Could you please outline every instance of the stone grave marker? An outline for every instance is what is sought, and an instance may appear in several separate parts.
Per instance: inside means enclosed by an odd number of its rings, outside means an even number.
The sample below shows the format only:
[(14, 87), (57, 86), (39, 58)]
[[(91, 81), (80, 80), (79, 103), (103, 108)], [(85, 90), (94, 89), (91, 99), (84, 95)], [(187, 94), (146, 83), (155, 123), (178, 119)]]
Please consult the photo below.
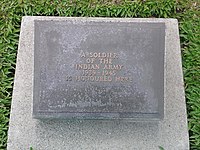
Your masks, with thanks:
[(165, 23), (137, 22), (133, 23), (117, 21), (119, 22), (85, 21), (77, 19), (75, 20), (54, 21), (48, 20), (35, 20), (34, 45), (34, 77), (33, 100), (33, 114), (35, 118), (74, 118), (97, 119), (161, 119), (164, 115), (164, 78), (165, 38)]

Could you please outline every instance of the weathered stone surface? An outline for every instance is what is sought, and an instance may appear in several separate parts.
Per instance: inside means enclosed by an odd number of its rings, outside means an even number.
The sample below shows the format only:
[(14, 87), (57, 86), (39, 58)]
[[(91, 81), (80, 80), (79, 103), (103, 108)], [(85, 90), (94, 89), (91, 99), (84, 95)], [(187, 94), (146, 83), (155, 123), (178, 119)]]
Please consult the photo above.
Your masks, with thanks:
[(165, 75), (166, 79), (165, 88), (165, 114), (164, 119), (158, 122), (135, 122), (113, 121), (89, 120), (40, 120), (32, 118), (33, 96), (33, 51), (34, 47), (33, 43), (34, 37), (33, 31), (34, 27), (34, 20), (55, 20), (62, 21), (67, 19), (63, 17), (24, 17), (22, 21), (17, 61), (12, 104), (9, 127), (8, 143), (7, 150), (28, 150), (31, 146), (37, 150), (64, 150), (62, 149), (79, 150), (83, 149), (92, 150), (112, 149), (119, 150), (155, 150), (159, 149), (158, 146), (162, 146), (165, 150), (189, 150), (189, 142), (188, 137), (186, 108), (184, 94), (183, 78), (182, 71), (180, 45), (179, 41), (178, 24), (177, 20), (173, 19), (128, 19), (94, 18), (90, 18), (93, 20), (100, 20), (109, 21), (111, 20), (127, 22), (158, 22), (165, 23), (166, 27), (166, 36), (165, 40), (166, 44), (166, 70)]
[(34, 117), (57, 117), (68, 118), (77, 117), (75, 118), (101, 119), (146, 118), (146, 119), (153, 118), (162, 118), (164, 109), (164, 65), (165, 43), (165, 24), (160, 22), (131, 22), (111, 20), (107, 21), (103, 20), (77, 19), (69, 19), (60, 21), (54, 20), (35, 20), (34, 43), (34, 82), (33, 105)]

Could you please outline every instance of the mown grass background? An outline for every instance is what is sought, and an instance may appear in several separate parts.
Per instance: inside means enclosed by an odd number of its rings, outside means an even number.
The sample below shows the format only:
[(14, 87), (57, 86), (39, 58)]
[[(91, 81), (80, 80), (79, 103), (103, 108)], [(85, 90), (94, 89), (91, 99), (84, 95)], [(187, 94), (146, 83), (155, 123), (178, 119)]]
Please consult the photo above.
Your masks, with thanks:
[(137, 17), (146, 18), (150, 17), (167, 18), (177, 18), (179, 22), (183, 67), (185, 86), (188, 116), (190, 144), (192, 150), (200, 150), (200, 1), (198, 0), (134, 0), (130, 1), (118, 0), (0, 0), (0, 149), (6, 149), (7, 135), (11, 102), (16, 59), (21, 20), (22, 16), (28, 15), (43, 16), (76, 16), (99, 17)]

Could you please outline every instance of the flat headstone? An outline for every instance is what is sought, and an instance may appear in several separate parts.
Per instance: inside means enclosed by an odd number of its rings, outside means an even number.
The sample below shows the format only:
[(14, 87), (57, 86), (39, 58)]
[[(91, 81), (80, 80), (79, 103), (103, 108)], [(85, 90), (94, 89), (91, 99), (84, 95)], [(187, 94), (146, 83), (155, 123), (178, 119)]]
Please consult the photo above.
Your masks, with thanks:
[(33, 114), (35, 118), (76, 118), (99, 119), (122, 119), (127, 118), (132, 119), (136, 118), (155, 119), (163, 118), (164, 108), (164, 71), (165, 37), (165, 24), (160, 22), (122, 22), (95, 20), (97, 21), (78, 19), (70, 19), (66, 20), (34, 20), (34, 69)]
[[(147, 150), (159, 150), (159, 146), (163, 147), (166, 150), (189, 150), (189, 141), (187, 125), (186, 105), (185, 103), (183, 77), (182, 70), (180, 44), (179, 40), (178, 23), (176, 19), (155, 19), (151, 18), (147, 19), (131, 19), (95, 18), (76, 18), (54, 17), (23, 17), (21, 28), (16, 70), (11, 112), (9, 126), (7, 150), (30, 149), (30, 147), (37, 150), (61, 150), (65, 149), (76, 150), (82, 149), (93, 150), (111, 149), (122, 150)], [(56, 120), (45, 120), (35, 119), (32, 117), (33, 107), (34, 58), (34, 26), (36, 22), (41, 21), (51, 21), (51, 20), (60, 22), (71, 20), (77, 20), (97, 22), (114, 22), (117, 24), (118, 22), (141, 23), (158, 23), (165, 24), (165, 69), (164, 96), (164, 118), (158, 122), (127, 122), (123, 120), (113, 120), (109, 121), (95, 120), (64, 120), (60, 119)], [(87, 84), (92, 82), (82, 82)], [(75, 70), (76, 74), (80, 71)], [(114, 63), (120, 62), (120, 59)], [(109, 84), (117, 84), (113, 82)], [(137, 65), (134, 63), (133, 67)]]

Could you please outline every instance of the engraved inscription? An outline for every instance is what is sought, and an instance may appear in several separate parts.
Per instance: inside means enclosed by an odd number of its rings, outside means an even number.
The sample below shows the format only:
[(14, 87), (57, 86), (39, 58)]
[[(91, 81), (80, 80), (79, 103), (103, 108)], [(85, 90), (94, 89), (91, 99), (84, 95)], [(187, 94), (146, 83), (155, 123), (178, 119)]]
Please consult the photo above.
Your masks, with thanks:
[(75, 70), (80, 71), (80, 76), (71, 77), (67, 77), (67, 81), (71, 81), (73, 80), (79, 82), (125, 82), (132, 82), (132, 78), (127, 76), (118, 76), (118, 72), (123, 71), (124, 66), (121, 64), (116, 64), (116, 62), (115, 60), (119, 59), (119, 57), (117, 53), (108, 52), (97, 53), (99, 52), (85, 52), (81, 51), (80, 55), (80, 59), (81, 57), (83, 63), (78, 64), (74, 64), (74, 66)]

